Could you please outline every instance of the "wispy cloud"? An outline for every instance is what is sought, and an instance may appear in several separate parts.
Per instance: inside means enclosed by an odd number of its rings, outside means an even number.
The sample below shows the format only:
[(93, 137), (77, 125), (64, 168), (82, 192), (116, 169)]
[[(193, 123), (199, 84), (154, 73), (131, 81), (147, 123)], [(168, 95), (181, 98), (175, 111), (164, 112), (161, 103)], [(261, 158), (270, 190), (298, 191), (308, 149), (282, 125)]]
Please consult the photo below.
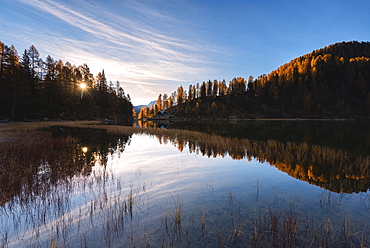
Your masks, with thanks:
[[(160, 61), (169, 63), (174, 62), (174, 69), (179, 68), (179, 63), (188, 68), (190, 63), (195, 64), (203, 64), (209, 62), (204, 59), (205, 57), (200, 51), (206, 49), (191, 41), (176, 37), (177, 33), (165, 34), (163, 30), (157, 29), (142, 22), (112, 14), (103, 17), (98, 15), (100, 9), (96, 9), (93, 13), (89, 7), (90, 14), (85, 13), (81, 10), (72, 9), (72, 7), (50, 0), (21, 0), (64, 21), (75, 28), (85, 33), (86, 38), (93, 36), (95, 45), (101, 45), (113, 51), (118, 51), (118, 54), (112, 56), (129, 55), (125, 59), (139, 64), (143, 62), (153, 62)], [(154, 11), (149, 14), (145, 8), (139, 8), (146, 11), (145, 15), (154, 15)], [(104, 54), (104, 48), (99, 51)], [(135, 18), (133, 14), (130, 18)], [(139, 58), (141, 61), (134, 59)], [(181, 29), (177, 32), (181, 33)]]
[[(170, 90), (175, 90), (174, 82), (178, 85), (184, 82), (199, 80), (204, 73), (211, 70), (210, 64), (215, 63), (209, 60), (209, 54), (220, 53), (221, 49), (217, 48), (201, 39), (199, 34), (195, 33), (191, 23), (178, 19), (170, 14), (166, 14), (152, 5), (138, 1), (117, 1), (112, 10), (112, 2), (105, 4), (106, 2), (81, 0), (77, 1), (37, 0), (18, 0), (19, 2), (27, 5), (38, 11), (52, 17), (60, 23), (64, 23), (61, 27), (49, 28), (47, 33), (31, 30), (30, 36), (37, 35), (38, 43), (42, 43), (43, 51), (50, 49), (49, 53), (55, 55), (57, 59), (63, 59), (77, 64), (87, 63), (94, 73), (104, 68), (109, 79), (126, 82), (128, 90), (139, 92), (143, 88), (153, 87), (148, 92), (154, 95), (153, 88), (159, 89), (158, 94)], [(60, 29), (69, 30), (65, 34)]]

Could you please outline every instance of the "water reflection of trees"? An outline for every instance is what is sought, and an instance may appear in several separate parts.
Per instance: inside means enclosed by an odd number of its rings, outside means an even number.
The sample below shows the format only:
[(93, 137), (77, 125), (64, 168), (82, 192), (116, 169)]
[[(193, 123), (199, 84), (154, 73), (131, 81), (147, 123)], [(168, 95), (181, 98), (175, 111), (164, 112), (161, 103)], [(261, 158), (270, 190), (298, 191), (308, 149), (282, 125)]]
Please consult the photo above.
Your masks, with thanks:
[(250, 160), (254, 158), (262, 162), (267, 162), (293, 177), (327, 189), (336, 192), (351, 192), (368, 191), (370, 184), (370, 155), (361, 155), (352, 153), (343, 149), (339, 149), (316, 145), (310, 145), (306, 143), (282, 142), (276, 140), (258, 141), (226, 137), (222, 136), (182, 130), (167, 130), (166, 135), (165, 133), (156, 135), (160, 142), (166, 143), (170, 142), (181, 151), (187, 146), (191, 152), (201, 154), (208, 157), (225, 156), (229, 156), (234, 159), (241, 159), (246, 158)]
[(326, 144), (320, 145), (318, 141), (310, 143), (275, 139), (268, 140), (266, 135), (262, 135), (264, 139), (254, 140), (245, 138), (229, 137), (216, 134), (193, 131), (173, 129), (145, 128), (137, 128), (115, 127), (105, 127), (112, 132), (132, 134), (133, 133), (145, 133), (151, 135), (156, 135), (160, 143), (172, 143), (180, 152), (187, 146), (191, 152), (201, 154), (208, 157), (229, 156), (233, 159), (241, 159), (246, 158), (250, 160), (254, 158), (261, 162), (268, 162), (293, 177), (327, 189), (336, 192), (348, 193), (353, 192), (367, 191), (370, 187), (370, 156), (368, 152), (362, 151), (358, 153), (340, 146), (336, 147), (331, 147)]
[(92, 167), (97, 164), (105, 166), (108, 154), (116, 150), (123, 151), (129, 139), (128, 135), (118, 135), (107, 134), (106, 130), (75, 129), (55, 127), (47, 132), (43, 131), (33, 131), (17, 133), (10, 133), (3, 135), (0, 141), (0, 206), (15, 198), (21, 202), (27, 201), (35, 197), (43, 197), (55, 183), (68, 183), (73, 176), (80, 175), (88, 175), (92, 172)]
[(359, 154), (368, 154), (370, 150), (370, 122), (366, 121), (305, 121), (261, 120), (253, 120), (255, 121), (232, 122), (175, 122), (168, 126), (168, 128), (191, 130), (209, 134), (214, 133), (222, 136), (242, 138), (253, 140), (261, 140), (265, 141), (272, 140), (277, 140), (283, 142), (306, 143), (310, 145), (317, 145), (331, 147), (337, 149), (344, 149), (351, 152)]
[(56, 183), (62, 181), (66, 182), (76, 175), (89, 175), (94, 165), (106, 165), (109, 154), (118, 150), (122, 152), (133, 133), (144, 133), (156, 136), (161, 143), (172, 143), (180, 152), (187, 146), (191, 152), (201, 154), (208, 157), (229, 156), (234, 159), (256, 159), (262, 162), (266, 161), (294, 177), (325, 188), (335, 192), (351, 192), (368, 191), (370, 184), (370, 155), (366, 153), (357, 153), (341, 148), (336, 148), (303, 142), (294, 142), (274, 140), (252, 140), (244, 138), (229, 137), (193, 131), (171, 129), (167, 130), (160, 129), (106, 126), (98, 126), (93, 128), (82, 128), (54, 127), (45, 132), (36, 131), (3, 135), (0, 140), (0, 205), (15, 197), (21, 201), (26, 200), (31, 197), (41, 196)]

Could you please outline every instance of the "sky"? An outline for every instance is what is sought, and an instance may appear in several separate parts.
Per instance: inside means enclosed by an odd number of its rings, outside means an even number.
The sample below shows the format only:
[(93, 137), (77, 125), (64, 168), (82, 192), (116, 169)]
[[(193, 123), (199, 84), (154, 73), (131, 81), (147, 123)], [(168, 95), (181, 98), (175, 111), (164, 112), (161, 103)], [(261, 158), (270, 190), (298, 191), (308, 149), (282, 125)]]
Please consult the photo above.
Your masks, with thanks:
[(20, 55), (33, 44), (44, 60), (49, 54), (53, 59), (71, 63), (77, 66), (86, 63), (95, 76), (104, 69), (108, 81), (112, 81), (114, 85), (118, 81), (135, 105), (144, 105), (158, 98), (158, 94), (170, 94), (181, 85), (187, 90), (189, 85), (216, 79), (229, 81), (235, 77), (257, 76), (268, 73), (295, 58), (334, 43), (345, 41), (370, 41), (370, 0), (312, 0), (308, 1), (286, 0), (53, 0), (0, 0), (0, 40), (8, 46), (14, 45)]

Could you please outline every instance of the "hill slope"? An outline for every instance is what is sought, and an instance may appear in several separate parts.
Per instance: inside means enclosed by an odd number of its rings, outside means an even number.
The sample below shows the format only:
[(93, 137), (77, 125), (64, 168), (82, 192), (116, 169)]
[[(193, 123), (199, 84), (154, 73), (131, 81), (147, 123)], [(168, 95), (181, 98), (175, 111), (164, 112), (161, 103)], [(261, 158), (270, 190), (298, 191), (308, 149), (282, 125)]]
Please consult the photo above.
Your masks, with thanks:
[(370, 42), (360, 42), (354, 41), (334, 44), (294, 59), (278, 68), (267, 75), (262, 75), (255, 79), (251, 77), (247, 81), (242, 78), (234, 78), (227, 87), (224, 82), (211, 81), (205, 82), (199, 87), (191, 87), (183, 99), (177, 95), (177, 105), (168, 109), (169, 112), (178, 116), (221, 117), (235, 116), (247, 118), (270, 117), (297, 117), (320, 118), (334, 118), (341, 117), (368, 118), (370, 114)]

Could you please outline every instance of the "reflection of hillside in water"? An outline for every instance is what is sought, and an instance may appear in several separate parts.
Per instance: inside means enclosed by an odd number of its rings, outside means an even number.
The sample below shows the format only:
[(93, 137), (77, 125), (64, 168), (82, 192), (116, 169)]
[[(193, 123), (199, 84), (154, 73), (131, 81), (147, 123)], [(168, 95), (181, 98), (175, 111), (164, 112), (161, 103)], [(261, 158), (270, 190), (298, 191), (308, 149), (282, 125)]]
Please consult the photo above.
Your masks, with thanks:
[(169, 125), (167, 128), (183, 129), (193, 131), (198, 131), (204, 133), (214, 133), (222, 136), (229, 137), (245, 138), (251, 140), (265, 141), (272, 140), (277, 140), (284, 143), (293, 142), (298, 144), (302, 143), (306, 143), (310, 145), (314, 145), (325, 146), (337, 149), (343, 149), (350, 152), (369, 155), (370, 147), (370, 121), (278, 121), (264, 121), (248, 121), (231, 123), (229, 122), (179, 122)]
[[(136, 133), (146, 133), (152, 135), (156, 135), (159, 141), (165, 143), (171, 143), (181, 151), (187, 146), (191, 152), (198, 153), (208, 157), (229, 156), (234, 159), (241, 159), (246, 158), (250, 160), (254, 158), (262, 162), (267, 162), (293, 177), (327, 189), (336, 192), (342, 192), (346, 193), (367, 191), (370, 187), (370, 154), (368, 153), (370, 145), (369, 141), (366, 137), (370, 135), (368, 123), (354, 122), (252, 122), (247, 125), (234, 125), (226, 129), (221, 127), (219, 123), (213, 123), (214, 129), (208, 128), (207, 133), (195, 131), (173, 129), (131, 128), (108, 126), (99, 128), (105, 128), (110, 131), (92, 129), (86, 134), (80, 129), (68, 129), (68, 135), (76, 137), (80, 140), (84, 140), (84, 146), (90, 146), (89, 143), (99, 145), (101, 151), (111, 151), (112, 144), (116, 144), (123, 149), (128, 140), (118, 140), (117, 135), (107, 135), (111, 133), (123, 133), (129, 135)], [(101, 163), (105, 165), (104, 153), (100, 153)], [(249, 136), (253, 138), (245, 138)]]
[[(343, 130), (341, 139), (348, 137), (357, 139), (357, 144), (350, 142), (351, 146), (347, 149), (346, 145), (337, 142), (331, 146), (331, 141), (325, 141), (322, 136), (321, 141), (313, 140), (314, 135), (306, 135), (313, 132), (322, 133), (323, 129), (301, 130), (306, 136), (300, 142), (301, 136), (293, 134), (294, 129), (290, 128), (291, 132), (284, 136), (276, 127), (272, 131), (256, 122), (256, 127), (249, 126), (248, 131), (242, 128), (232, 128), (227, 131), (220, 129), (206, 133), (194, 131), (170, 129), (136, 128), (130, 128), (110, 126), (100, 126), (95, 129), (85, 126), (81, 128), (55, 127), (45, 132), (36, 131), (14, 135), (0, 142), (0, 205), (16, 197), (20, 202), (47, 194), (49, 187), (61, 182), (68, 183), (71, 178), (76, 175), (89, 175), (94, 165), (106, 165), (108, 155), (115, 151), (123, 151), (133, 133), (145, 133), (151, 135), (156, 135), (160, 142), (174, 144), (181, 152), (186, 146), (192, 152), (211, 157), (224, 156), (229, 156), (234, 159), (254, 158), (262, 162), (266, 161), (280, 170), (296, 178), (335, 192), (366, 192), (370, 187), (370, 155), (367, 151), (369, 139), (365, 137), (370, 133), (357, 127), (358, 135), (353, 131)], [(327, 136), (333, 137), (328, 131)], [(216, 131), (224, 136), (215, 134)], [(244, 138), (249, 135), (253, 138)]]
[(183, 131), (168, 130), (167, 134), (158, 135), (160, 142), (172, 142), (181, 152), (185, 146), (189, 147), (190, 151), (213, 157), (227, 155), (234, 159), (250, 158), (255, 158), (262, 162), (267, 162), (293, 177), (327, 189), (336, 192), (342, 192), (346, 193), (366, 191), (370, 188), (370, 155), (363, 152), (356, 153), (342, 148), (335, 148), (324, 145), (310, 144), (304, 142), (300, 143), (295, 142), (272, 140), (256, 140), (242, 139), (198, 132), (182, 130)]

